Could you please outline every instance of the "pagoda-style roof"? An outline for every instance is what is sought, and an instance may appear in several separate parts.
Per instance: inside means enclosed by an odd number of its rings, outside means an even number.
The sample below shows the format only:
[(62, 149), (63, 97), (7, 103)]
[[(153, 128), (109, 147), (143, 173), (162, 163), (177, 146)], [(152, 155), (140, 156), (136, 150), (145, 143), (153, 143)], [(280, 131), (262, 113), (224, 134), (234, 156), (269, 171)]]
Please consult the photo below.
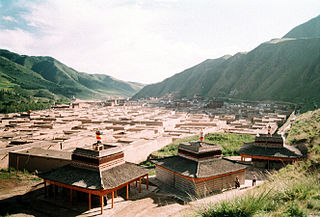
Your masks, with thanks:
[(259, 156), (277, 158), (286, 158), (290, 159), (291, 158), (293, 159), (300, 158), (304, 157), (305, 153), (295, 146), (284, 145), (281, 147), (269, 147), (259, 146), (255, 144), (257, 143), (245, 143), (239, 150), (238, 152), (243, 155), (255, 156)]
[(124, 151), (122, 149), (115, 146), (107, 145), (103, 145), (104, 147), (104, 149), (99, 151), (87, 148), (77, 148), (73, 151), (73, 155), (77, 155), (89, 157), (94, 158), (100, 158), (109, 155)]
[(245, 155), (254, 157), (255, 156), (259, 158), (260, 157), (276, 158), (285, 159), (289, 159), (287, 160), (294, 159), (303, 158), (306, 154), (306, 149), (301, 146), (296, 146), (286, 145), (281, 135), (261, 135), (255, 137), (255, 141), (250, 143), (244, 143), (242, 147), (239, 149), (238, 153), (241, 155)]
[(148, 170), (138, 165), (124, 161), (124, 154), (122, 149), (117, 147), (99, 144), (104, 149), (76, 148), (72, 154), (72, 159), (71, 164), (56, 169), (39, 175), (42, 179), (58, 182), (64, 184), (92, 190), (100, 190), (113, 189), (119, 186), (139, 178), (148, 174)]
[(203, 161), (199, 162), (182, 157), (178, 156), (171, 156), (173, 157), (168, 157), (160, 159), (153, 160), (154, 163), (159, 166), (179, 174), (187, 177), (194, 178), (204, 178), (213, 177), (230, 173), (245, 169), (246, 169), (246, 166), (236, 163), (232, 161), (220, 158), (214, 158), (209, 161)]
[(255, 137), (255, 142), (254, 142), (256, 146), (266, 147), (273, 148), (282, 148), (284, 145), (284, 141), (282, 137), (283, 136), (277, 135), (260, 135)]
[(148, 170), (142, 167), (132, 163), (126, 162), (120, 165), (103, 171), (81, 167), (73, 165), (68, 165), (61, 167), (49, 172), (38, 175), (44, 179), (53, 181), (65, 184), (88, 189), (95, 190), (99, 190), (112, 189), (144, 175), (148, 173)]
[(196, 142), (184, 142), (179, 145), (179, 149), (183, 149), (187, 150), (191, 152), (198, 153), (202, 153), (214, 151), (222, 151), (222, 149), (220, 145), (203, 142), (199, 141), (194, 141)]
[(195, 142), (187, 142), (181, 143), (178, 147), (178, 155), (181, 157), (196, 161), (203, 161), (210, 160), (213, 158), (220, 158), (222, 155), (222, 149), (220, 145), (213, 144), (207, 143), (205, 142), (197, 141)]

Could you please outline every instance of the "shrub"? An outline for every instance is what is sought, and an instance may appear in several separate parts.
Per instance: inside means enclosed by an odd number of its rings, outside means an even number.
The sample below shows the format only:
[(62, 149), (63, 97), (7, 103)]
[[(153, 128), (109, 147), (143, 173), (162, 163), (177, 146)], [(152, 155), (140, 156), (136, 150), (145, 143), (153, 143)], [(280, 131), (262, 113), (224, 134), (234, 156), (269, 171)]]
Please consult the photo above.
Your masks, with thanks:
[(254, 194), (250, 194), (228, 201), (222, 201), (222, 202), (215, 205), (213, 204), (209, 204), (207, 208), (199, 213), (201, 217), (221, 217), (219, 216), (228, 217), (249, 217), (254, 215), (258, 212), (262, 210), (265, 210), (267, 206), (270, 210), (270, 206), (268, 198), (269, 192), (264, 191), (256, 195)]
[(307, 215), (304, 209), (299, 206), (300, 205), (295, 202), (291, 202), (286, 210), (283, 214), (282, 216), (295, 217), (303, 217), (307, 216)]

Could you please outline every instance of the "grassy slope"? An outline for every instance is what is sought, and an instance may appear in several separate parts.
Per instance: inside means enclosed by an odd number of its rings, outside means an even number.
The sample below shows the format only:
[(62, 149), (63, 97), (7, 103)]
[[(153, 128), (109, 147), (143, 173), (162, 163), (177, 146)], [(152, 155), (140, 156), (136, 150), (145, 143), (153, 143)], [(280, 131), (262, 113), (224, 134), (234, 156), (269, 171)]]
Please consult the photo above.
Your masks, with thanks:
[(277, 43), (274, 41), (262, 44), (253, 50), (246, 54), (238, 54), (217, 63), (219, 59), (202, 63), (183, 72), (175, 75), (159, 83), (146, 86), (134, 96), (135, 98), (152, 96), (157, 97), (163, 96), (170, 93), (174, 93), (179, 96), (184, 96), (191, 97), (196, 94), (211, 97), (226, 97), (237, 98), (247, 100), (273, 100), (291, 102), (297, 103), (320, 104), (320, 97), (318, 93), (320, 92), (320, 57), (319, 53), (320, 45), (320, 38), (308, 39), (286, 40)]
[[(211, 133), (213, 134), (209, 134), (205, 135), (205, 142), (222, 145), (223, 151), (223, 155), (226, 156), (238, 155), (237, 150), (244, 144), (242, 143), (250, 142), (254, 140), (254, 136), (250, 135), (241, 134), (221, 133)], [(178, 154), (178, 146), (181, 142), (185, 142), (196, 141), (198, 138), (198, 136), (192, 136), (185, 138), (179, 139), (168, 145), (157, 151), (152, 153), (152, 157), (156, 158), (160, 158), (164, 157), (173, 156)]]
[(320, 154), (320, 109), (317, 110), (308, 112), (298, 116), (295, 121), (292, 125), (292, 129), (288, 132), (287, 139), (289, 143), (295, 143), (293, 144), (303, 143), (307, 143), (309, 147), (312, 151), (312, 153), (316, 153)]
[(210, 60), (210, 59), (203, 62), (180, 73), (174, 75), (174, 76), (170, 77), (159, 83), (148, 85), (143, 88), (135, 95), (132, 97), (135, 99), (147, 97), (159, 97), (167, 95), (169, 93), (179, 93), (179, 96), (186, 96), (193, 95), (195, 91), (199, 94), (203, 94), (208, 90), (207, 85), (205, 89), (201, 88), (199, 91), (199, 87), (202, 86), (202, 81), (205, 80), (209, 84), (213, 79), (213, 81), (217, 78), (214, 76), (208, 76), (208, 72), (216, 67), (219, 67), (225, 60), (229, 58), (229, 56), (224, 57)]
[[(196, 94), (203, 96), (229, 98), (248, 100), (271, 100), (298, 103), (303, 105), (303, 110), (309, 110), (314, 109), (314, 104), (320, 104), (320, 64), (320, 16), (298, 26), (291, 31), (281, 40), (272, 40), (269, 42), (263, 43), (253, 50), (246, 54), (237, 54), (231, 57), (206, 61), (173, 76), (158, 83), (146, 86), (134, 96), (134, 98), (155, 97), (159, 97), (174, 93), (175, 96), (182, 97), (191, 97)], [(297, 39), (288, 39), (288, 37), (293, 38)]]
[(278, 171), (272, 172), (268, 180), (262, 185), (250, 191), (243, 196), (216, 204), (209, 204), (189, 214), (193, 216), (202, 216), (206, 217), (213, 216), (298, 216), (306, 216), (311, 215), (316, 216), (320, 216), (320, 173), (319, 126), (320, 110), (303, 114), (298, 117), (293, 124), (289, 132), (288, 139), (294, 143), (306, 142), (310, 152), (308, 161), (300, 162), (288, 166)]
[(320, 16), (318, 16), (296, 27), (286, 34), (283, 38), (313, 38), (320, 37)]
[[(20, 181), (28, 180), (37, 181), (43, 180), (37, 176), (36, 175), (25, 170), (26, 171), (17, 171), (13, 168), (8, 168), (10, 169), (0, 169), (0, 180), (9, 179), (9, 180), (12, 179)], [(1, 188), (1, 184), (0, 186)]]
[(32, 95), (40, 89), (43, 90), (47, 89), (52, 95), (57, 95), (67, 97), (69, 98), (73, 96), (83, 99), (96, 99), (108, 96), (121, 96), (128, 97), (132, 95), (142, 88), (141, 84), (130, 82), (126, 82), (118, 80), (106, 75), (88, 74), (79, 72), (50, 57), (38, 57), (21, 55), (5, 50), (0, 50), (0, 87), (5, 88), (9, 88), (15, 85), (19, 85), (22, 89), (35, 90), (28, 94)]
[[(250, 135), (225, 133), (212, 133), (214, 134), (209, 134), (205, 135), (205, 142), (222, 145), (223, 151), (223, 155), (226, 156), (238, 155), (237, 150), (241, 147), (243, 143), (248, 142), (250, 142), (254, 140), (254, 136)], [(151, 159), (168, 157), (177, 155), (178, 153), (178, 146), (181, 142), (185, 142), (196, 141), (198, 138), (198, 136), (190, 136), (192, 137), (187, 137), (179, 139), (171, 143), (159, 150), (154, 152), (150, 155)], [(148, 160), (141, 163), (141, 165), (146, 166), (155, 166), (152, 162)], [(151, 170), (149, 174), (150, 175), (154, 175), (156, 171), (152, 170)]]

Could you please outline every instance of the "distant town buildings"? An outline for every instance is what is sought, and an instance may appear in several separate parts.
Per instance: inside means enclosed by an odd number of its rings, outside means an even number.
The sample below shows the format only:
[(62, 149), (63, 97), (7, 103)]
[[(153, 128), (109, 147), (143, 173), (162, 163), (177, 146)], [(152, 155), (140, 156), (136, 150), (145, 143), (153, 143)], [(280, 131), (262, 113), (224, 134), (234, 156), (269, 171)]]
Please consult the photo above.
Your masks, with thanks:
[(213, 100), (209, 101), (209, 103), (205, 106), (208, 108), (214, 109), (221, 108), (223, 108), (221, 107), (225, 104), (224, 103), (223, 101), (218, 101)]
[[(159, 99), (155, 98), (148, 101), (127, 101), (122, 99), (116, 102), (113, 98), (114, 106), (108, 106), (101, 102), (94, 101), (74, 100), (71, 105), (56, 106), (52, 109), (41, 111), (31, 111), (27, 113), (0, 114), (0, 168), (8, 168), (9, 152), (30, 148), (42, 148), (50, 150), (60, 150), (71, 152), (77, 147), (81, 147), (94, 142), (93, 133), (99, 129), (104, 135), (102, 139), (103, 143), (124, 148), (125, 160), (137, 163), (146, 159), (148, 155), (176, 139), (197, 134), (201, 128), (205, 133), (224, 132), (253, 134), (267, 134), (267, 126), (271, 126), (271, 132), (274, 133), (290, 113), (285, 106), (277, 104), (253, 104), (243, 103), (237, 104), (224, 102), (222, 107), (214, 109), (205, 108), (208, 102), (201, 98), (179, 100), (175, 99)], [(136, 150), (139, 154), (132, 155)]]
[[(287, 105), (276, 104), (246, 103), (231, 103), (197, 97), (193, 99), (154, 98), (147, 100), (129, 101), (125, 99), (111, 98), (101, 102), (93, 101), (74, 100), (70, 105), (55, 106), (48, 110), (6, 114), (0, 114), (0, 168), (12, 167), (21, 170), (38, 171), (46, 184), (46, 192), (51, 191), (54, 196), (58, 194), (58, 186), (66, 193), (72, 203), (73, 192), (80, 192), (88, 194), (88, 206), (90, 210), (92, 198), (99, 199), (102, 213), (104, 204), (104, 197), (110, 196), (112, 200), (111, 207), (119, 189), (125, 189), (127, 199), (129, 198), (130, 184), (134, 182), (139, 183), (139, 192), (143, 181), (148, 186), (148, 171), (135, 164), (146, 160), (150, 154), (177, 139), (197, 134), (201, 131), (200, 141), (181, 143), (178, 148), (178, 155), (161, 159), (154, 160), (156, 167), (156, 178), (161, 182), (196, 197), (204, 196), (216, 191), (227, 189), (244, 184), (246, 168), (243, 164), (223, 158), (221, 146), (203, 142), (203, 133), (229, 132), (233, 133), (257, 135), (253, 143), (246, 143), (239, 151), (242, 160), (251, 157), (253, 166), (266, 169), (279, 168), (288, 163), (302, 159), (307, 154), (304, 146), (289, 146), (284, 143), (282, 137), (274, 135), (280, 125), (284, 123), (292, 112)], [(94, 143), (92, 147), (87, 146)]]

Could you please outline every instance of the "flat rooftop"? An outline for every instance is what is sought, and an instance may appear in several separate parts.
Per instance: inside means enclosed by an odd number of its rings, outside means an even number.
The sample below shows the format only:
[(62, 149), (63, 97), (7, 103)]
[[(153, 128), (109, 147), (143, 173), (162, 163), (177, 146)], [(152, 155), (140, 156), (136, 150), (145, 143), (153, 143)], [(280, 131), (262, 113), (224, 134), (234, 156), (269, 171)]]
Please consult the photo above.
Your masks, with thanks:
[(37, 148), (31, 148), (29, 149), (14, 151), (11, 153), (18, 153), (18, 154), (34, 156), (50, 158), (54, 158), (67, 160), (71, 160), (71, 154), (73, 153), (69, 152), (62, 151), (56, 150), (52, 150)]

